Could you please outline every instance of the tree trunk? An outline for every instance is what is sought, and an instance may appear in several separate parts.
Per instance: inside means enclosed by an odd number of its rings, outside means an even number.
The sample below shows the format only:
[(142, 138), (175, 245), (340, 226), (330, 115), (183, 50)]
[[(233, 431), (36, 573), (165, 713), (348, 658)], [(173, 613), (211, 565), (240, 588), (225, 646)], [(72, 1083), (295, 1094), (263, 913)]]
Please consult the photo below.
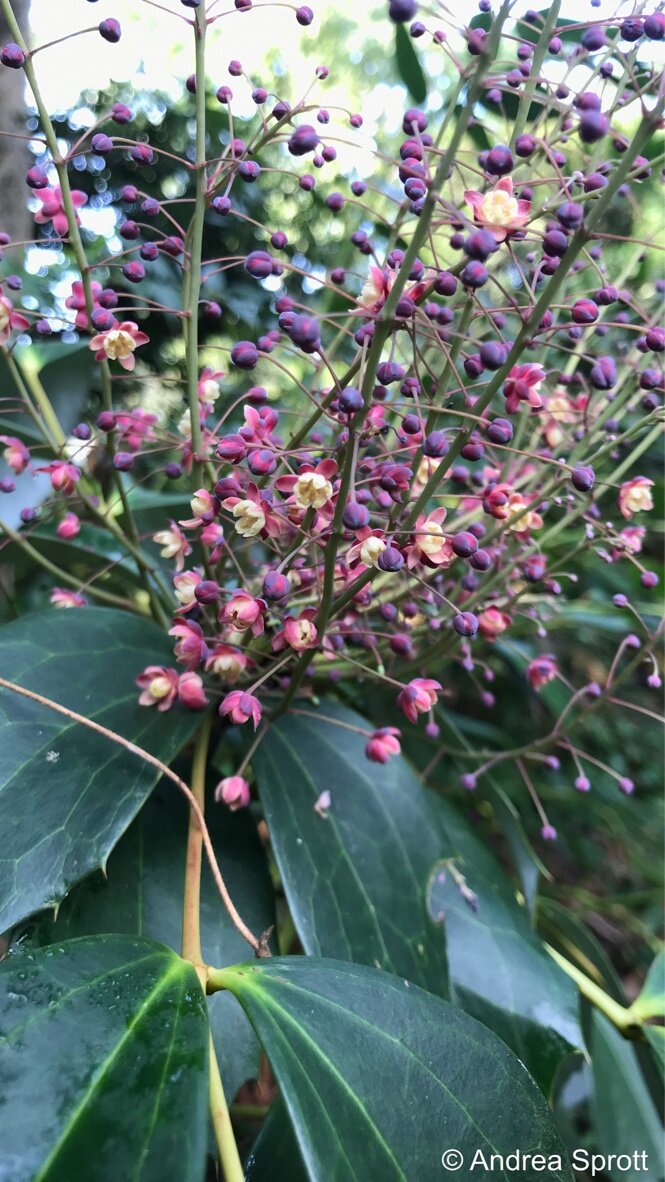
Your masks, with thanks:
[[(27, 142), (7, 135), (0, 135), (0, 192), (2, 199), (0, 210), (0, 232), (9, 234), (14, 241), (22, 241), (32, 236), (32, 219), (26, 205), (28, 193), (25, 183), (25, 175), (32, 161)], [(25, 91), (25, 78), (22, 70), (0, 68), (0, 131), (21, 135), (26, 134), (27, 109)], [(26, 30), (29, 10), (29, 0), (13, 0), (13, 9), (22, 30)], [(12, 39), (4, 19), (0, 14), (0, 46)], [(17, 268), (21, 261), (16, 258)]]

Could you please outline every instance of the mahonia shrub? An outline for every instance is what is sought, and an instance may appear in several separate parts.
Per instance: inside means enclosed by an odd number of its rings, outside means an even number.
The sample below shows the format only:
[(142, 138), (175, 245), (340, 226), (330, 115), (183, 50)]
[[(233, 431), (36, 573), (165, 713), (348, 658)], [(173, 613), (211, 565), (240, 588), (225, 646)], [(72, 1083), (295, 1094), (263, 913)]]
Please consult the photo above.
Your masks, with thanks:
[[(577, 1073), (594, 1108), (594, 1172), (645, 1168), (661, 1177), (653, 1065), (662, 1059), (662, 961), (630, 1005), (602, 948), (574, 916), (538, 897), (538, 879), (563, 871), (598, 784), (604, 802), (641, 793), (622, 743), (658, 721), (658, 546), (648, 531), (658, 487), (665, 339), (655, 233), (662, 146), (664, 13), (642, 6), (581, 22), (487, 0), (461, 29), (445, 5), (392, 0), (376, 9), (374, 26), (393, 39), (404, 102), (398, 131), (365, 116), (325, 100), (346, 46), (304, 79), (249, 75), (241, 56), (268, 3), (177, 0), (136, 5), (189, 41), (192, 74), (182, 81), (179, 133), (167, 133), (141, 93), (109, 89), (81, 125), (48, 111), (38, 84), (51, 46), (32, 45), (9, 0), (0, 1), (10, 38), (0, 52), (3, 70), (22, 71), (31, 105), (25, 189), (35, 228), (28, 243), (1, 234), (0, 304), (3, 586), (13, 608), (1, 630), (0, 907), (9, 953), (0, 969), (6, 1080), (0, 1173), (10, 1179), (225, 1178), (437, 1180), (447, 1168), (484, 1179), (505, 1168), (564, 1180), (591, 1167), (550, 1106), (563, 1103), (562, 1075)], [(314, 5), (281, 5), (313, 61), (328, 49)], [(106, 15), (70, 46), (72, 68), (88, 37), (123, 46), (121, 22)], [(87, 12), (72, 0), (62, 21), (73, 40)], [(239, 92), (256, 106), (252, 118), (236, 114)]]

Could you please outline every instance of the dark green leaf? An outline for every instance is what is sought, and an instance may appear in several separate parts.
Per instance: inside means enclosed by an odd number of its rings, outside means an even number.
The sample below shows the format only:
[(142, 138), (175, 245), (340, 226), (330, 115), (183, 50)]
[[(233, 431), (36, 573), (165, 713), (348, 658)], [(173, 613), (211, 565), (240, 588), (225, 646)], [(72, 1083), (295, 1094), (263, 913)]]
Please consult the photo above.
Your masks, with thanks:
[[(47, 708), (0, 689), (0, 932), (41, 908), (57, 904), (77, 881), (102, 865), (159, 778), (155, 768), (113, 742)], [(40, 613), (0, 628), (0, 665), (4, 676), (110, 728), (169, 763), (200, 724), (200, 716), (176, 707), (167, 719), (155, 710), (138, 706), (134, 678), (149, 664), (173, 663), (167, 637), (151, 622), (121, 612), (91, 608)]]
[(446, 933), (450, 974), (455, 996), (467, 1011), (490, 1027), (514, 1050), (548, 1094), (557, 1065), (566, 1054), (582, 1045), (576, 988), (554, 962), (532, 929), (527, 910), (516, 902), (515, 890), (491, 852), (447, 802), (439, 800), (439, 823), (447, 834), (455, 859), (454, 867), (478, 899), (477, 911), (473, 911), (463, 898), (448, 868), (443, 864), (432, 878), (429, 897), (432, 916), (443, 920)]
[(282, 1099), (277, 1099), (273, 1104), (246, 1165), (245, 1182), (309, 1182), (309, 1175), (304, 1165), (292, 1123), (285, 1105)]
[(651, 1049), (655, 1063), (662, 1079), (665, 1077), (665, 1027), (659, 1026), (645, 1026), (644, 1033)]
[(418, 103), (424, 102), (427, 96), (427, 87), (426, 80), (411, 38), (402, 24), (396, 24), (396, 58), (397, 70), (411, 97)]
[[(498, 1175), (488, 1167), (491, 1153), (537, 1152), (550, 1159), (549, 1180), (573, 1180), (543, 1095), (521, 1065), (496, 1036), (461, 1011), (408, 982), (370, 968), (333, 961), (294, 957), (224, 969), (220, 982), (237, 996), (256, 1028), (277, 1076), (311, 1182), (366, 1182), (375, 1179), (390, 1182), (441, 1182), (441, 1154), (448, 1149), (464, 1154), (466, 1176), (488, 1181)], [(477, 1158), (471, 1175), (471, 1163), (477, 1150), (486, 1156), (486, 1166)]]
[(631, 1008), (643, 1020), (665, 1017), (665, 952), (661, 951), (655, 958), (649, 968), (643, 988)]
[[(182, 907), (189, 807), (174, 785), (163, 781), (109, 857), (105, 876), (100, 871), (72, 890), (53, 920), (46, 914), (37, 920), (31, 936), (41, 945), (87, 935), (110, 932), (147, 936), (179, 952), (182, 933)], [(210, 802), (207, 812), (208, 827), (228, 888), (239, 911), (252, 930), (261, 933), (274, 923), (273, 897), (264, 853), (249, 813), (230, 813), (228, 809)], [(228, 995), (218, 994), (209, 999), (210, 1020), (227, 1097), (230, 1102), (243, 1082), (258, 1075), (259, 1049), (249, 1023)], [(245, 954), (248, 947), (231, 922), (221, 901), (205, 857), (202, 868), (200, 919), (204, 962), (220, 966), (234, 963)]]
[[(353, 712), (327, 701), (319, 719), (293, 714), (273, 725), (254, 762), (275, 853), (296, 927), (308, 954), (329, 955), (382, 967), (442, 995), (441, 912), (449, 948), (450, 975), (462, 1006), (497, 1032), (522, 1059), (544, 1089), (548, 1091), (558, 1062), (570, 1049), (581, 1046), (576, 989), (547, 954), (531, 929), (527, 910), (519, 905), (512, 885), (485, 846), (442, 798), (423, 787), (404, 758), (394, 758), (384, 767), (369, 762), (364, 755), (364, 738), (325, 719), (367, 729), (368, 723)], [(479, 899), (479, 912), (474, 916), (449, 875), (433, 885), (429, 923), (422, 914), (427, 905), (427, 887), (435, 869), (451, 857)], [(329, 816), (323, 821), (312, 808), (323, 788), (332, 793)]]
[(4, 1081), (0, 1107), (0, 1177), (15, 1182), (113, 1182), (130, 1178), (135, 1182), (162, 1182), (166, 1175), (181, 1182), (201, 1182), (206, 1150), (208, 1036), (205, 1001), (194, 968), (169, 951), (150, 941), (113, 936), (73, 941), (39, 950), (19, 952), (0, 965), (0, 1075)]
[[(593, 1104), (595, 1133), (601, 1150), (606, 1154), (627, 1154), (646, 1152), (648, 1163), (648, 1178), (660, 1182), (665, 1174), (665, 1162), (662, 1130), (655, 1107), (641, 1073), (634, 1048), (595, 1007), (590, 1016), (591, 1023), (589, 1045), (592, 1063), (594, 1086)], [(616, 1170), (609, 1167), (610, 1177), (618, 1182), (642, 1182), (646, 1172), (642, 1169)]]
[[(57, 522), (47, 522), (30, 530), (29, 540), (31, 544), (41, 555), (71, 573), (81, 566), (86, 573), (107, 570), (112, 573), (121, 572), (123, 582), (130, 580), (135, 583), (139, 581), (139, 575), (134, 562), (107, 531), (89, 522), (83, 522), (76, 538), (66, 541), (57, 536)], [(24, 553), (19, 545), (11, 543), (5, 547), (3, 554), (21, 576), (25, 571), (34, 573), (34, 559)]]
[[(405, 761), (392, 759), (387, 766), (374, 765), (365, 758), (363, 737), (334, 723), (303, 716), (288, 716), (272, 727), (253, 761), (272, 843), (298, 934), (307, 953), (337, 957), (385, 968), (444, 996), (447, 988), (445, 950), (441, 928), (427, 915), (426, 888), (432, 867), (450, 848), (436, 827), (436, 799), (424, 790)], [(334, 703), (326, 701), (324, 715), (352, 726), (368, 726), (360, 716)], [(325, 820), (313, 808), (324, 788), (331, 792), (331, 808)]]

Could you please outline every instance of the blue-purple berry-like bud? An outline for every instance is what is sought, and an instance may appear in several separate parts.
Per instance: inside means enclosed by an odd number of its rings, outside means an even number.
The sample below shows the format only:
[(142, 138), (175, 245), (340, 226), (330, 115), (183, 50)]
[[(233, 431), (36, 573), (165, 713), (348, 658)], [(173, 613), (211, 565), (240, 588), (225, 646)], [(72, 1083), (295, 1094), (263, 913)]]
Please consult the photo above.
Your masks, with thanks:
[(108, 18), (99, 23), (99, 32), (104, 39), (111, 43), (117, 43), (121, 38), (121, 27), (119, 22), (114, 18)]
[(303, 5), (296, 9), (296, 21), (302, 26), (307, 27), (313, 22), (314, 16), (313, 10), (308, 6)]
[(378, 558), (377, 563), (378, 567), (382, 570), (389, 573), (394, 573), (400, 570), (404, 565), (405, 560), (402, 554), (398, 548), (394, 546), (388, 545)]
[(340, 409), (346, 414), (353, 414), (362, 409), (363, 405), (363, 397), (361, 393), (357, 388), (351, 387), (345, 387), (341, 392), (338, 399)]
[(291, 584), (289, 579), (286, 575), (273, 571), (267, 573), (263, 581), (262, 590), (263, 597), (270, 602), (278, 602), (285, 599), (289, 594), (291, 590)]
[(464, 558), (468, 558), (478, 550), (478, 543), (476, 538), (469, 531), (463, 531), (454, 535), (450, 542), (454, 553), (459, 557)]
[(367, 508), (355, 501), (350, 501), (345, 507), (342, 518), (344, 526), (348, 529), (355, 531), (364, 528), (369, 524), (370, 518), (370, 514)]
[(460, 613), (453, 618), (453, 628), (460, 636), (468, 638), (475, 636), (478, 631), (479, 623), (477, 616), (473, 613), (468, 611)]
[(443, 430), (436, 430), (426, 435), (423, 441), (422, 446), (423, 455), (429, 458), (440, 458), (446, 455), (449, 447), (449, 443), (446, 435)]
[(5, 66), (12, 69), (21, 69), (25, 63), (26, 57), (25, 53), (17, 43), (10, 42), (1, 49), (0, 54), (0, 62)]
[(231, 353), (231, 360), (233, 364), (239, 368), (249, 370), (254, 369), (258, 363), (259, 357), (258, 349), (254, 343), (249, 341), (239, 341), (233, 347)]
[(388, 14), (391, 20), (396, 23), (404, 23), (413, 19), (417, 12), (418, 7), (417, 0), (389, 0), (389, 7)]
[(288, 143), (288, 149), (291, 154), (298, 157), (302, 156), (314, 151), (320, 141), (319, 135), (317, 131), (313, 126), (307, 124), (303, 124), (296, 128), (290, 137)]
[(579, 465), (573, 469), (571, 476), (571, 480), (574, 487), (581, 492), (587, 492), (592, 489), (595, 481), (595, 474), (593, 469), (590, 465), (584, 466)]

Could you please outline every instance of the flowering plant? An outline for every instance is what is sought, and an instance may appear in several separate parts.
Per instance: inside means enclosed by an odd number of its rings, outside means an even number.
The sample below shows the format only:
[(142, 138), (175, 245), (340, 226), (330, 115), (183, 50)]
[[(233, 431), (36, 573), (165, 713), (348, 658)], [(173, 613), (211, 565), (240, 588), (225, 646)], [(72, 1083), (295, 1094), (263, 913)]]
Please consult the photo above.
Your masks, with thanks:
[[(552, 1110), (562, 1063), (589, 1049), (601, 1151), (622, 1103), (605, 1082), (608, 1055), (621, 1062), (655, 1156), (649, 1054), (662, 1058), (658, 961), (630, 1007), (594, 937), (539, 899), (538, 882), (556, 875), (591, 788), (633, 796), (631, 760), (597, 740), (609, 718), (658, 719), (648, 695), (659, 688), (656, 551), (646, 531), (657, 491), (665, 331), (658, 323), (663, 291), (640, 215), (650, 205), (665, 98), (657, 61), (665, 24), (661, 11), (569, 23), (558, 0), (542, 13), (483, 1), (469, 25), (457, 30), (443, 5), (390, 0), (376, 18), (396, 39), (398, 68), (419, 106), (404, 105), (397, 135), (373, 127), (373, 178), (344, 162), (368, 159), (363, 116), (324, 101), (335, 70), (318, 64), (303, 93), (260, 84), (235, 57), (220, 71), (220, 49), (262, 17), (254, 0), (145, 2), (192, 40), (194, 68), (184, 87), (186, 138), (179, 146), (118, 98), (67, 141), (60, 134), (39, 90), (40, 46), (30, 47), (10, 0), (0, 0), (10, 37), (0, 53), (3, 68), (23, 72), (36, 112), (26, 184), (36, 229), (28, 244), (3, 235), (0, 309), (3, 560), (21, 589), (15, 619), (0, 630), (2, 708), (0, 910), (10, 952), (0, 969), (10, 1093), (2, 1109), (1, 1173), (14, 1179), (204, 1177), (227, 1179), (437, 1179), (452, 1145), (464, 1161), (479, 1145), (543, 1156), (550, 1179), (574, 1177)], [(86, 392), (77, 407), (51, 396), (45, 357), (86, 366)], [(65, 278), (34, 288), (34, 251), (56, 253)], [(319, 51), (314, 7), (285, 5), (290, 20)], [(83, 33), (120, 43), (122, 25), (109, 16)], [(231, 301), (242, 282), (252, 305), (239, 333)], [(110, 201), (114, 227), (102, 236), (86, 218)], [(570, 658), (576, 627), (591, 635), (589, 659)], [(253, 118), (238, 117), (236, 87), (251, 93)], [(401, 1076), (406, 1105), (389, 1095)], [(581, 1024), (578, 991), (592, 1008)]]

